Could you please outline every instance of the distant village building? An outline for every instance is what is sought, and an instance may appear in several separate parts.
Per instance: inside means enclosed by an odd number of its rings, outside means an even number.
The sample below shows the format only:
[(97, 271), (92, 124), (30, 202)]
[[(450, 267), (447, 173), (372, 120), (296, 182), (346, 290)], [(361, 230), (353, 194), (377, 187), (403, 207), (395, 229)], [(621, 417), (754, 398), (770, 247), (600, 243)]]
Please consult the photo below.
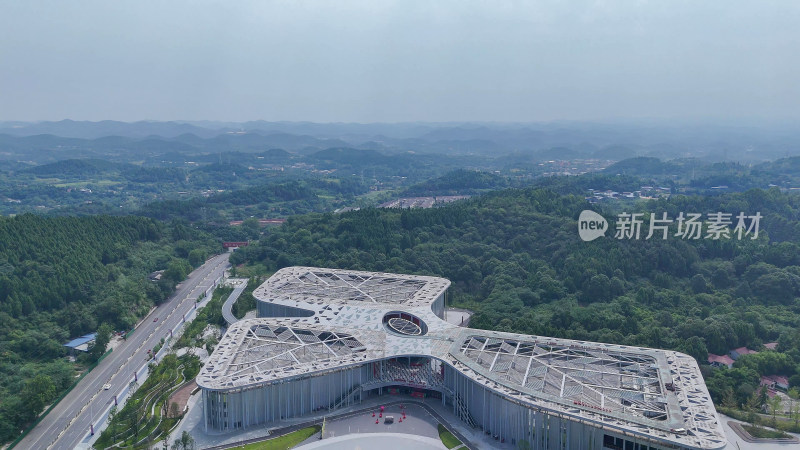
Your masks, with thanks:
[(608, 190), (587, 189), (588, 194), (585, 198), (588, 202), (593, 204), (612, 199), (642, 199), (646, 200), (660, 198), (668, 198), (671, 193), (671, 188), (665, 187), (641, 186), (639, 190), (619, 192), (608, 189)]
[(737, 360), (740, 356), (750, 354), (754, 354), (759, 352), (751, 350), (746, 347), (741, 347), (731, 350), (729, 353), (731, 357), (733, 360)]
[(361, 209), (358, 207), (342, 207), (344, 208), (336, 209), (334, 212), (334, 213), (339, 214), (353, 211), (357, 211)]
[(161, 280), (163, 276), (164, 270), (158, 270), (160, 271), (155, 271), (149, 274), (148, 277), (150, 281), (155, 282)]
[(772, 375), (768, 376), (762, 376), (760, 380), (760, 385), (768, 387), (770, 389), (776, 389), (788, 390), (789, 386), (788, 378), (784, 376), (776, 375)]
[(717, 355), (709, 353), (708, 356), (708, 360), (709, 364), (715, 367), (723, 367), (732, 368), (734, 361), (732, 358), (727, 355)]
[[(286, 218), (275, 218), (271, 219), (258, 219), (259, 226), (263, 227), (269, 225), (281, 225), (286, 222)], [(229, 226), (239, 226), (243, 224), (244, 220), (234, 220), (229, 222)]]
[(403, 209), (420, 208), (424, 209), (433, 207), (434, 205), (448, 203), (469, 198), (471, 196), (465, 195), (455, 195), (453, 196), (418, 197), (401, 198), (394, 200), (388, 201), (379, 205), (378, 208), (399, 208)]

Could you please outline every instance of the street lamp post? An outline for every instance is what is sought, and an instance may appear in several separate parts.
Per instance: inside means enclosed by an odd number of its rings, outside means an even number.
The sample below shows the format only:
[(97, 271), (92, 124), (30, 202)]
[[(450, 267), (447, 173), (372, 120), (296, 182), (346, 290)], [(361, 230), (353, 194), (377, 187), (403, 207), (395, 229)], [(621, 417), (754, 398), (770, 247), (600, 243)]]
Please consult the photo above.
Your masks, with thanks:
[(90, 400), (90, 435), (93, 436), (94, 436), (93, 422), (93, 405), (91, 399)]

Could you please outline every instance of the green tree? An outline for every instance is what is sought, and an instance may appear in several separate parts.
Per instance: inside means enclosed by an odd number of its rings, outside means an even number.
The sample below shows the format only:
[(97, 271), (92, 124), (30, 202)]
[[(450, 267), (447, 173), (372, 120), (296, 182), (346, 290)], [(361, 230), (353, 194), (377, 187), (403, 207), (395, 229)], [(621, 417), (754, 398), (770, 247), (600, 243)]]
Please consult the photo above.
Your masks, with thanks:
[(755, 390), (748, 400), (747, 405), (747, 410), (753, 412), (759, 412), (766, 405), (768, 397), (767, 393), (767, 389), (765, 386), (761, 386)]
[(31, 379), (26, 380), (23, 386), (22, 393), (22, 405), (25, 409), (23, 411), (23, 416), (28, 421), (35, 419), (43, 410), (45, 405), (55, 397), (55, 386), (49, 376), (41, 374)]
[(188, 255), (188, 260), (192, 267), (198, 267), (203, 264), (203, 263), (207, 258), (207, 254), (205, 250), (200, 248), (197, 248), (190, 251)]
[(195, 441), (191, 435), (187, 431), (183, 431), (183, 432), (180, 438), (174, 440), (172, 450), (195, 450)]
[(707, 361), (708, 357), (708, 352), (705, 344), (701, 337), (695, 336), (691, 336), (679, 346), (679, 350), (695, 358), (697, 361), (702, 362)]
[(191, 271), (191, 266), (186, 260), (182, 259), (173, 259), (168, 265), (163, 276), (177, 283), (183, 281)]
[(696, 293), (704, 293), (708, 291), (708, 282), (705, 277), (701, 274), (696, 274), (691, 280), (691, 286), (692, 290)]
[(178, 417), (180, 416), (180, 412), (178, 404), (175, 402), (171, 402), (170, 405), (169, 413), (169, 417), (174, 418)]
[(95, 338), (95, 342), (90, 352), (92, 360), (96, 361), (105, 353), (112, 334), (111, 326), (107, 323), (103, 323), (97, 330)]
[(605, 274), (600, 274), (592, 277), (587, 284), (585, 291), (586, 301), (593, 301), (604, 302), (609, 300), (611, 295), (611, 284), (609, 279)]
[(767, 398), (767, 404), (772, 415), (772, 419), (771, 419), (773, 428), (776, 424), (776, 416), (779, 411), (781, 411), (782, 399), (779, 395), (775, 395), (771, 398)]
[(242, 229), (246, 232), (249, 237), (254, 239), (258, 237), (260, 233), (260, 225), (258, 219), (254, 218), (246, 218), (241, 225)]
[(733, 390), (731, 387), (727, 387), (724, 392), (724, 394), (722, 402), (722, 406), (729, 408), (738, 408), (738, 404)]
[(800, 426), (800, 403), (794, 398), (792, 398), (789, 411), (791, 417), (794, 421), (795, 427)]
[(109, 411), (108, 418), (107, 416), (107, 421), (109, 425), (109, 429), (111, 434), (116, 441), (116, 429), (117, 421), (114, 420), (117, 415), (118, 409), (115, 404)]

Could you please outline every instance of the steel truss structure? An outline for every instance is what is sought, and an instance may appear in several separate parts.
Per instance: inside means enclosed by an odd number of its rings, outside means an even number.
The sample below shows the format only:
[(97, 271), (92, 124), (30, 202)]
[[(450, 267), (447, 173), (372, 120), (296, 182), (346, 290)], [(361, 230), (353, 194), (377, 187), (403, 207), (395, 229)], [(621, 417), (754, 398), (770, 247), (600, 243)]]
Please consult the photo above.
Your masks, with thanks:
[(456, 327), (442, 320), (449, 281), (441, 278), (292, 266), (279, 271), (253, 292), (258, 302), (259, 318), (239, 321), (231, 326), (196, 380), (202, 389), (205, 424), (208, 432), (222, 432), (353, 405), (370, 396), (398, 391), (433, 394), (467, 425), (478, 428), (500, 441), (536, 449), (654, 449), (671, 448), (716, 449), (727, 445), (722, 427), (694, 358), (675, 352)]

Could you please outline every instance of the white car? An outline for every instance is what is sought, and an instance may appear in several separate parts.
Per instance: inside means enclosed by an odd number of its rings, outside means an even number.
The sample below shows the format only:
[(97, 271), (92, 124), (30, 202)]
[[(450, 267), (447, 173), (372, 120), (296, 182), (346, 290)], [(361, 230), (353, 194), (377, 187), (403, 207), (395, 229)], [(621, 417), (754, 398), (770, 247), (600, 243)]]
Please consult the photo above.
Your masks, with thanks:
[(109, 390), (111, 387), (111, 385), (109, 384), (105, 384), (103, 387), (104, 390)]

